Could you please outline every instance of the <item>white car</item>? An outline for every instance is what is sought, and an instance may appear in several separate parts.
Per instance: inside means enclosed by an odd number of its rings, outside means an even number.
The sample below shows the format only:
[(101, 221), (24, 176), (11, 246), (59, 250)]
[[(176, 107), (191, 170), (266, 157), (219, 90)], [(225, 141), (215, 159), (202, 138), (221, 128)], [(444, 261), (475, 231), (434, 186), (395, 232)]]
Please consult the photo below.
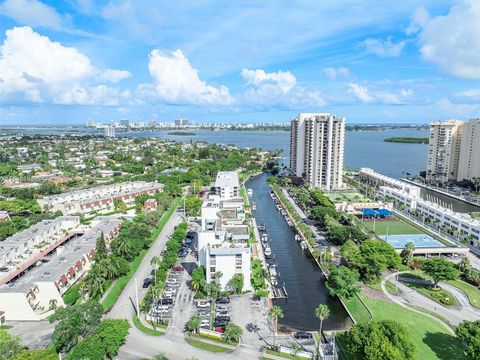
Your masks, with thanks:
[(209, 301), (205, 301), (201, 300), (197, 302), (196, 306), (199, 308), (206, 308), (210, 307), (210, 303)]

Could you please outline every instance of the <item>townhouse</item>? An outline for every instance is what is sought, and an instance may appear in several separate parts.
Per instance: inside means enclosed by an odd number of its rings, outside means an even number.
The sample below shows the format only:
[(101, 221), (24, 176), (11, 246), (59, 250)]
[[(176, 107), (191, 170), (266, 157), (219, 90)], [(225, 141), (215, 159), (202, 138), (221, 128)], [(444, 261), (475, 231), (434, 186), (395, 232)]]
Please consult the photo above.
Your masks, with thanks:
[(163, 185), (155, 182), (148, 182), (138, 181), (136, 182), (130, 182), (101, 186), (83, 190), (78, 190), (70, 192), (41, 198), (38, 202), (42, 208), (47, 207), (52, 211), (60, 211), (66, 215), (80, 214), (85, 215), (90, 215), (96, 213), (107, 213), (115, 210), (114, 200), (119, 199), (123, 201), (127, 207), (134, 205), (136, 197), (142, 194), (152, 195), (156, 192), (163, 192)]

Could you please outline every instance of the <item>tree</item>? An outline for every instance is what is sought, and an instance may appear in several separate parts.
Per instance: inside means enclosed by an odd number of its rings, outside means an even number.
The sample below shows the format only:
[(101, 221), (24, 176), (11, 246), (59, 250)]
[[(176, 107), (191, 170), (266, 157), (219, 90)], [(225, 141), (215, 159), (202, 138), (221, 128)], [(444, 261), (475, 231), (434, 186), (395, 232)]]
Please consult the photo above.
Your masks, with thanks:
[(191, 217), (195, 217), (200, 215), (200, 213), (202, 205), (202, 201), (195, 195), (187, 195), (185, 199), (185, 207), (186, 215)]
[(472, 360), (480, 358), (480, 320), (472, 322), (466, 321), (462, 321), (455, 329), (455, 333), (458, 338), (463, 342), (466, 347), (464, 353), (467, 358)]
[(338, 296), (346, 299), (350, 298), (360, 291), (359, 276), (359, 272), (355, 269), (350, 269), (344, 266), (338, 266), (340, 267), (333, 268), (327, 281), (326, 286), (331, 296)]
[(59, 308), (50, 319), (52, 321), (58, 320), (59, 322), (56, 326), (52, 338), (52, 342), (54, 347), (57, 352), (68, 352), (73, 346), (77, 344), (79, 337), (84, 336), (93, 330), (100, 320), (103, 313), (103, 307), (97, 302), (93, 300), (90, 300), (82, 304), (78, 304), (64, 308)]
[(422, 265), (422, 269), (425, 273), (433, 278), (434, 282), (433, 287), (437, 289), (439, 281), (448, 280), (453, 280), (458, 279), (459, 273), (454, 264), (449, 261), (441, 257), (437, 257), (425, 260)]
[(372, 320), (367, 323), (358, 323), (347, 333), (346, 346), (347, 350), (354, 354), (356, 358), (367, 360), (389, 359), (402, 360), (411, 360), (415, 358), (416, 348), (404, 326), (397, 322), (392, 320), (384, 320), (380, 321)]
[(15, 337), (13, 337), (3, 329), (0, 329), (0, 359), (5, 360), (11, 359), (20, 354), (23, 350), (22, 346), (19, 339)]
[(412, 242), (406, 242), (405, 246), (400, 255), (402, 259), (402, 263), (407, 266), (410, 267), (412, 266), (414, 260), (413, 257), (413, 252), (415, 249), (414, 243)]
[(319, 337), (317, 351), (318, 354), (319, 352), (319, 348), (322, 336), (322, 331), (323, 321), (330, 316), (330, 311), (327, 305), (323, 304), (319, 304), (317, 308), (315, 310), (315, 315), (319, 320), (320, 321), (319, 332), (318, 331)]
[(229, 281), (227, 284), (227, 288), (234, 292), (236, 294), (241, 294), (244, 286), (244, 279), (243, 274), (235, 274)]
[(118, 198), (116, 198), (115, 197), (114, 202), (115, 211), (124, 214), (127, 212), (127, 208), (125, 204), (122, 199)]
[(12, 359), (13, 360), (58, 360), (58, 356), (53, 349), (49, 348), (47, 349), (25, 350), (24, 350), (19, 354)]
[(243, 335), (243, 331), (241, 327), (237, 325), (230, 322), (226, 327), (225, 330), (224, 335), (227, 340), (238, 343), (240, 341), (240, 337)]
[(393, 247), (386, 242), (377, 240), (365, 240), (360, 246), (359, 252), (358, 256), (354, 258), (354, 264), (359, 270), (363, 278), (368, 282), (373, 281), (379, 277), (383, 271), (389, 268), (397, 266), (400, 262), (400, 258)]
[(100, 237), (97, 239), (96, 244), (96, 255), (100, 255), (99, 256), (108, 254), (107, 253), (107, 249), (106, 245), (103, 231), (102, 230)]
[(274, 345), (275, 347), (276, 335), (277, 331), (278, 319), (283, 318), (284, 316), (283, 311), (278, 305), (274, 305), (270, 310), (269, 308), (268, 315), (270, 319), (271, 319), (274, 324)]
[(101, 272), (94, 265), (90, 270), (84, 278), (81, 284), (81, 288), (83, 292), (93, 299), (99, 298), (103, 294), (105, 286), (106, 279)]
[(461, 274), (463, 275), (467, 274), (470, 269), (472, 268), (471, 263), (468, 257), (464, 256), (458, 265), (458, 268)]
[(187, 328), (189, 332), (196, 332), (199, 330), (201, 322), (200, 316), (196, 314), (194, 315), (193, 315), (187, 323)]

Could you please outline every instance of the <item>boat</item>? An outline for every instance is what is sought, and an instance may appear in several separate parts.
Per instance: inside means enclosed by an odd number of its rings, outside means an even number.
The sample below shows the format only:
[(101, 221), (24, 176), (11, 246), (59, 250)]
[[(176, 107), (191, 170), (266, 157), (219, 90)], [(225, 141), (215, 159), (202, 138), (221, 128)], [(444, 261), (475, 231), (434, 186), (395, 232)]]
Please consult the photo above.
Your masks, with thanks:
[(276, 208), (277, 208), (278, 211), (282, 211), (283, 209), (281, 205), (277, 204)]
[(258, 230), (263, 232), (267, 230), (267, 228), (265, 224), (261, 224), (257, 226), (258, 228)]
[(276, 278), (274, 277), (272, 277), (271, 280), (271, 282), (273, 286), (277, 286), (278, 284), (278, 282)]
[(251, 189), (247, 189), (247, 195), (249, 196), (253, 196), (253, 190)]
[(301, 237), (297, 234), (295, 235), (295, 239), (298, 243), (299, 242), (301, 241)]
[(270, 256), (271, 255), (271, 251), (270, 247), (266, 246), (264, 250), (264, 254), (267, 256)]
[(262, 235), (262, 239), (261, 237), (262, 242), (266, 242), (268, 241), (268, 237), (266, 233), (265, 233), (263, 234)]
[(307, 247), (307, 245), (305, 241), (301, 241), (300, 244), (300, 248), (301, 246), (302, 250), (305, 250)]
[(286, 216), (287, 214), (287, 212), (283, 209), (282, 208), (281, 213), (282, 215)]
[(277, 266), (273, 265), (269, 267), (269, 272), (272, 277), (278, 276), (277, 275), (276, 267)]

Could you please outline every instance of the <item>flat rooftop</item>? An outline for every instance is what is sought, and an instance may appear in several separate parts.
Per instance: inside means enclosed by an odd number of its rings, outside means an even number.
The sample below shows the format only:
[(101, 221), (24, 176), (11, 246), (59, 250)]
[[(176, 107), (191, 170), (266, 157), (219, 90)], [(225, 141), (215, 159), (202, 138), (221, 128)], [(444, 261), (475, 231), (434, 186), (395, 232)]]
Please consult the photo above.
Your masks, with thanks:
[(215, 187), (239, 187), (239, 183), (238, 174), (236, 171), (232, 171), (226, 172), (227, 171), (223, 172), (219, 172), (217, 175), (215, 183)]

